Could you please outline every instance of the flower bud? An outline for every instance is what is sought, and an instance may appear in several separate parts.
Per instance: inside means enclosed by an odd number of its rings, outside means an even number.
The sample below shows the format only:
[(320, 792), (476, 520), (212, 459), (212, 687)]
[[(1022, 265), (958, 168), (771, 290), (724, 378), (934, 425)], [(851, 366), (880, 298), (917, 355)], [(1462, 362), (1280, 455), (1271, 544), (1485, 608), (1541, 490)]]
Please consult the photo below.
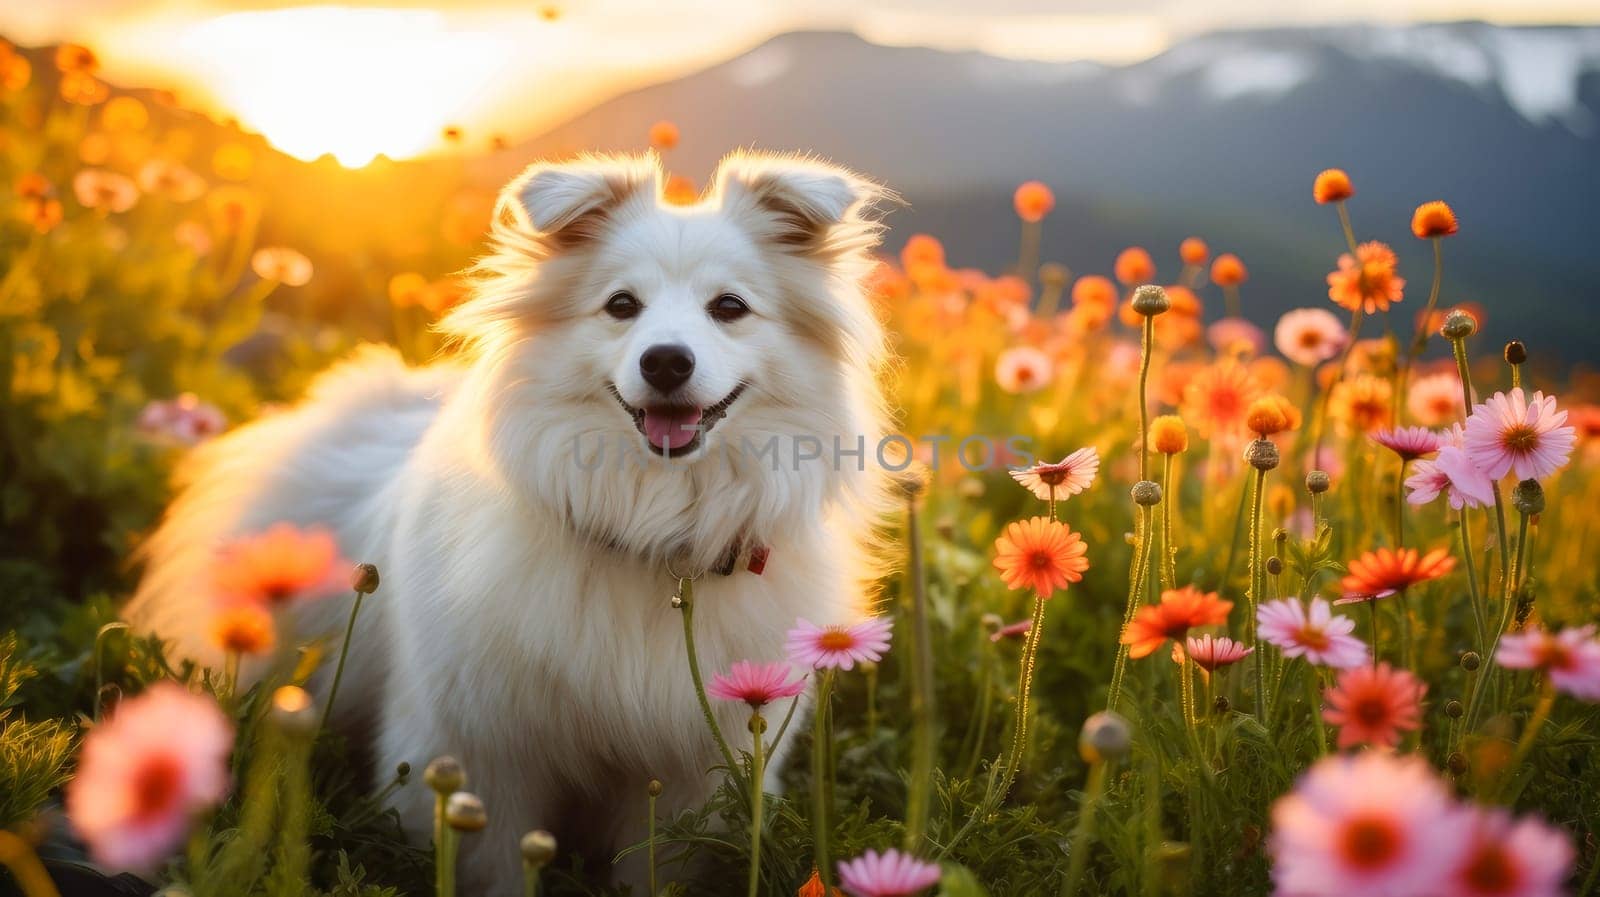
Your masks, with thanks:
[(1478, 670), (1481, 665), (1481, 657), (1477, 652), (1471, 651), (1467, 651), (1460, 657), (1460, 664), (1463, 669), (1470, 672)]
[(1451, 700), (1446, 703), (1445, 708), (1446, 715), (1452, 719), (1458, 719), (1464, 714), (1464, 708), (1462, 704), (1459, 700)]
[(1331, 476), (1324, 470), (1311, 470), (1306, 474), (1305, 485), (1307, 490), (1312, 494), (1320, 494), (1325, 493), (1331, 488)]
[(1131, 726), (1127, 720), (1113, 711), (1102, 711), (1094, 714), (1086, 720), (1080, 734), (1079, 746), (1080, 754), (1086, 762), (1092, 763), (1118, 759), (1126, 754), (1131, 744)]
[(1536, 480), (1528, 479), (1519, 482), (1514, 489), (1512, 495), (1512, 505), (1522, 514), (1528, 516), (1534, 516), (1542, 513), (1545, 508), (1545, 497), (1543, 488)]
[(1281, 575), (1284, 569), (1284, 564), (1281, 558), (1274, 555), (1267, 558), (1265, 565), (1266, 572), (1270, 575), (1276, 576)]
[(410, 763), (406, 761), (402, 761), (397, 764), (395, 774), (395, 778), (402, 783), (408, 779), (412, 771), (412, 767)]
[(1466, 773), (1469, 768), (1469, 764), (1468, 759), (1465, 754), (1458, 751), (1450, 754), (1447, 760), (1447, 767), (1451, 775), (1460, 776)]
[(488, 819), (485, 806), (479, 797), (469, 792), (458, 791), (450, 795), (446, 805), (445, 818), (451, 828), (459, 832), (477, 832), (486, 827)]
[(1259, 471), (1269, 471), (1277, 467), (1281, 461), (1278, 447), (1271, 441), (1264, 438), (1258, 438), (1247, 445), (1244, 455), (1244, 460), (1252, 467)]
[(448, 795), (458, 790), (466, 784), (466, 777), (463, 767), (453, 756), (439, 756), (429, 763), (424, 772), (424, 782), (439, 795)]
[(529, 867), (536, 870), (553, 860), (557, 851), (557, 843), (555, 837), (547, 831), (535, 830), (527, 833), (520, 839), (520, 850), (524, 863)]
[(651, 779), (647, 787), (649, 796), (654, 797), (658, 797), (662, 794), (663, 786), (659, 780)]
[(379, 572), (375, 565), (368, 563), (358, 564), (355, 569), (352, 580), (352, 586), (353, 590), (362, 594), (372, 594), (377, 590), (380, 581)]
[(1071, 275), (1067, 266), (1054, 262), (1048, 262), (1040, 266), (1038, 273), (1039, 280), (1042, 286), (1057, 289), (1064, 287)]
[(753, 734), (758, 736), (766, 731), (767, 725), (765, 718), (758, 713), (753, 713), (747, 723), (747, 730)]
[(292, 737), (310, 737), (315, 735), (319, 727), (319, 720), (309, 694), (303, 689), (292, 685), (278, 688), (273, 694), (270, 716), (274, 724), (282, 731)]
[(1504, 357), (1507, 363), (1513, 365), (1520, 365), (1526, 363), (1528, 356), (1526, 346), (1522, 341), (1513, 339), (1507, 343), (1504, 350)]
[(992, 633), (997, 631), (1004, 626), (1004, 621), (1002, 617), (994, 613), (985, 613), (980, 618), (980, 624), (986, 630)]
[(1149, 507), (1158, 504), (1162, 498), (1162, 490), (1159, 484), (1152, 481), (1143, 480), (1136, 483), (1131, 490), (1131, 496), (1137, 505)]
[(1458, 309), (1450, 312), (1446, 317), (1441, 327), (1440, 332), (1443, 337), (1452, 341), (1461, 340), (1473, 335), (1477, 329), (1477, 323), (1473, 317), (1465, 312)]
[(1138, 314), (1148, 317), (1152, 317), (1170, 310), (1171, 302), (1166, 292), (1162, 287), (1155, 285), (1144, 285), (1138, 287), (1134, 292), (1131, 302), (1132, 307)]
[(1213, 705), (1214, 712), (1218, 714), (1226, 714), (1230, 712), (1231, 708), (1231, 703), (1226, 695), (1218, 695), (1215, 699)]
[(926, 491), (930, 475), (927, 466), (919, 462), (911, 462), (905, 469), (894, 474), (894, 478), (904, 498), (909, 501), (914, 501)]

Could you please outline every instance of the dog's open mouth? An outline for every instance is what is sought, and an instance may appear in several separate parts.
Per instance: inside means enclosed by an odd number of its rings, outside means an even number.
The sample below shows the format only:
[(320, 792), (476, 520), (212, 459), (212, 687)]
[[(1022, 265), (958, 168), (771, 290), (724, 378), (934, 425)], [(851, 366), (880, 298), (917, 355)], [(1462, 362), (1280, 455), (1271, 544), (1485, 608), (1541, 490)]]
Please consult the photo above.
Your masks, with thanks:
[(746, 388), (746, 384), (741, 382), (725, 397), (715, 404), (702, 408), (691, 405), (665, 404), (636, 407), (628, 403), (613, 384), (607, 383), (608, 389), (621, 406), (632, 418), (635, 426), (655, 451), (667, 457), (676, 457), (690, 453), (699, 447), (707, 433), (726, 416), (727, 410)]

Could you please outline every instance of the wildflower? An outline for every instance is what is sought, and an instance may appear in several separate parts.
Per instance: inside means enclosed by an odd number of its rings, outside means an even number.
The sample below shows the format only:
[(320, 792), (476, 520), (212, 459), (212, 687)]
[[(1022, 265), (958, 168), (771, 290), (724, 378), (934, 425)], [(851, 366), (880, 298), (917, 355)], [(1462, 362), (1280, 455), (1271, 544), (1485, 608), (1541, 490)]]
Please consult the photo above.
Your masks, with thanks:
[(285, 247), (268, 247), (256, 250), (251, 259), (251, 268), (261, 279), (275, 281), (291, 287), (301, 286), (309, 282), (313, 273), (312, 263), (307, 257), (295, 250)]
[(1418, 206), (1414, 213), (1411, 225), (1413, 234), (1420, 239), (1435, 239), (1455, 234), (1459, 231), (1456, 217), (1449, 205), (1441, 201), (1431, 201)]
[(1359, 755), (1326, 757), (1302, 775), (1292, 792), (1273, 803), (1271, 851), (1277, 893), (1303, 895), (1405, 895), (1435, 893), (1442, 871), (1454, 867), (1463, 855), (1469, 819), (1456, 807), (1448, 790), (1422, 759), (1368, 751)]
[(275, 626), (271, 613), (262, 606), (252, 603), (230, 603), (218, 611), (213, 622), (211, 632), (213, 643), (225, 653), (241, 655), (258, 655), (270, 652), (275, 644)]
[(1308, 605), (1295, 598), (1263, 602), (1257, 610), (1258, 636), (1279, 648), (1285, 657), (1303, 657), (1308, 663), (1342, 669), (1369, 663), (1367, 646), (1352, 634), (1356, 622), (1348, 617), (1334, 615), (1328, 602), (1321, 598), (1312, 598)]
[(1196, 237), (1188, 237), (1181, 242), (1179, 248), (1179, 255), (1184, 264), (1196, 268), (1206, 263), (1209, 258), (1209, 248), (1202, 238)]
[(1086, 719), (1080, 732), (1079, 745), (1080, 756), (1089, 764), (1119, 759), (1127, 754), (1132, 742), (1132, 728), (1127, 719), (1113, 711), (1101, 711), (1093, 714)]
[(1014, 206), (1017, 214), (1024, 222), (1038, 223), (1051, 212), (1055, 204), (1055, 197), (1050, 188), (1042, 182), (1034, 180), (1021, 184), (1014, 193)]
[(1051, 597), (1056, 589), (1065, 589), (1072, 583), (1079, 582), (1090, 565), (1086, 557), (1087, 547), (1080, 535), (1065, 524), (1048, 518), (1037, 516), (1009, 524), (995, 543), (996, 556), (993, 562), (1006, 585), (1012, 589), (1031, 588), (1042, 598)]
[(1118, 297), (1115, 285), (1108, 279), (1099, 275), (1090, 275), (1077, 279), (1071, 291), (1071, 301), (1074, 306), (1096, 305), (1109, 309), (1117, 305)]
[(1218, 435), (1230, 435), (1243, 425), (1247, 409), (1260, 392), (1259, 384), (1242, 365), (1232, 359), (1223, 359), (1201, 370), (1184, 389), (1182, 412), (1184, 419), (1195, 423), (1202, 436), (1212, 438)]
[(1386, 424), (1390, 419), (1393, 387), (1388, 379), (1367, 373), (1362, 373), (1354, 377), (1344, 379), (1335, 386), (1329, 400), (1331, 414), (1347, 427), (1355, 432), (1371, 432)]
[(523, 835), (519, 842), (519, 849), (526, 869), (536, 872), (555, 858), (557, 851), (557, 842), (553, 834), (544, 830), (533, 830)]
[(1348, 252), (1339, 257), (1337, 270), (1327, 275), (1330, 300), (1350, 311), (1363, 310), (1369, 314), (1387, 309), (1390, 305), (1401, 301), (1405, 280), (1396, 274), (1397, 258), (1391, 248), (1380, 242), (1373, 241), (1359, 245), (1353, 258)]
[(1091, 446), (1076, 450), (1056, 463), (1041, 463), (1025, 469), (1011, 471), (1012, 478), (1042, 501), (1054, 501), (1076, 495), (1087, 489), (1093, 482), (1099, 469), (1100, 461), (1097, 451)]
[(101, 213), (120, 213), (132, 209), (139, 197), (138, 188), (131, 179), (118, 173), (102, 169), (83, 169), (73, 178), (73, 192), (80, 204)]
[(1393, 451), (1404, 461), (1410, 461), (1438, 451), (1445, 443), (1445, 437), (1439, 433), (1423, 427), (1401, 427), (1397, 428), (1383, 428), (1368, 435), (1373, 441)]
[(83, 45), (74, 43), (62, 43), (57, 47), (54, 58), (57, 68), (64, 73), (71, 72), (92, 73), (99, 69), (99, 61), (96, 54), (89, 48)]
[(674, 174), (668, 176), (663, 187), (663, 198), (668, 204), (682, 206), (692, 205), (699, 199), (699, 192), (692, 180), (682, 175)]
[(0, 91), (7, 92), (19, 92), (31, 82), (32, 66), (27, 58), (12, 51), (0, 52)]
[(1313, 187), (1313, 199), (1320, 204), (1326, 204), (1340, 202), (1353, 196), (1353, 186), (1347, 173), (1341, 169), (1326, 169), (1316, 176)]
[(1049, 356), (1039, 349), (1029, 346), (1018, 346), (1003, 351), (997, 360), (995, 374), (996, 380), (1001, 389), (1007, 393), (1018, 394), (1032, 392), (1047, 386), (1053, 378), (1053, 364)]
[(926, 862), (892, 848), (882, 853), (870, 850), (853, 860), (838, 862), (839, 880), (844, 889), (854, 897), (910, 897), (938, 883), (942, 875), (938, 864)]
[(648, 138), (650, 146), (657, 150), (662, 151), (673, 149), (677, 146), (680, 140), (680, 128), (674, 123), (667, 120), (660, 120), (651, 125), (648, 132)]
[(1493, 503), (1493, 481), (1475, 464), (1466, 455), (1458, 443), (1443, 445), (1435, 458), (1416, 461), (1411, 477), (1406, 478), (1405, 485), (1410, 491), (1407, 500), (1410, 504), (1419, 505), (1431, 502), (1443, 492), (1447, 495), (1450, 506), (1455, 510), (1464, 507), (1483, 507)]
[(137, 429), (146, 436), (186, 446), (193, 446), (221, 433), (226, 427), (226, 419), (221, 410), (190, 393), (185, 393), (173, 399), (152, 401), (141, 410), (136, 422)]
[(997, 643), (1005, 639), (1020, 639), (1026, 636), (1032, 630), (1032, 621), (1029, 617), (1015, 622), (998, 626), (991, 634), (990, 639), (992, 643)]
[(230, 185), (226, 185), (211, 192), (206, 199), (207, 211), (218, 234), (229, 235), (240, 232), (259, 210), (254, 196), (242, 188)]
[(785, 661), (759, 665), (749, 661), (738, 661), (733, 663), (726, 674), (716, 674), (706, 688), (707, 695), (723, 700), (742, 701), (757, 709), (776, 700), (801, 694), (805, 688), (805, 678), (790, 681), (791, 667)]
[(1380, 547), (1350, 561), (1347, 566), (1348, 573), (1341, 581), (1341, 587), (1346, 595), (1336, 603), (1343, 603), (1372, 600), (1390, 596), (1417, 584), (1440, 577), (1454, 569), (1456, 561), (1447, 549), (1440, 548), (1421, 554), (1414, 548), (1395, 549)]
[(1186, 654), (1196, 665), (1209, 672), (1238, 662), (1255, 650), (1227, 637), (1216, 637), (1208, 634), (1197, 637), (1189, 636), (1186, 641)]
[(1405, 669), (1396, 670), (1385, 662), (1374, 666), (1360, 665), (1341, 671), (1334, 687), (1325, 690), (1328, 706), (1321, 711), (1326, 723), (1340, 727), (1338, 746), (1342, 749), (1360, 744), (1393, 747), (1399, 743), (1402, 733), (1415, 730), (1420, 726), (1420, 705), (1427, 686)]
[(1242, 356), (1252, 356), (1260, 354), (1265, 349), (1266, 341), (1265, 335), (1257, 326), (1246, 319), (1237, 317), (1225, 317), (1213, 323), (1206, 328), (1207, 339), (1217, 352)]
[(1169, 639), (1182, 639), (1190, 628), (1225, 623), (1234, 602), (1220, 599), (1216, 592), (1201, 592), (1192, 586), (1186, 586), (1180, 589), (1167, 590), (1163, 592), (1159, 603), (1141, 607), (1122, 635), (1121, 642), (1130, 646), (1129, 653), (1130, 658), (1140, 658), (1153, 653)]
[(1262, 438), (1298, 428), (1302, 421), (1301, 413), (1289, 400), (1280, 395), (1274, 393), (1265, 395), (1253, 401), (1246, 411), (1245, 424), (1247, 428)]
[(445, 813), (447, 824), (457, 832), (478, 832), (486, 827), (488, 820), (486, 808), (481, 798), (469, 792), (459, 791), (448, 797)]
[(301, 530), (288, 523), (279, 523), (258, 534), (239, 537), (224, 545), (215, 558), (212, 569), (212, 584), (218, 595), (225, 600), (254, 602), (270, 608), (280, 608), (297, 599), (320, 596), (345, 587), (344, 574), (349, 565), (340, 559), (337, 544), (331, 533), (322, 529)]
[(63, 220), (64, 210), (60, 201), (53, 198), (43, 199), (24, 200), (19, 208), (19, 216), (34, 229), (36, 233), (43, 234), (50, 232)]
[(1511, 669), (1536, 669), (1545, 673), (1553, 686), (1575, 697), (1592, 702), (1600, 702), (1600, 643), (1595, 640), (1596, 626), (1592, 625), (1568, 628), (1556, 633), (1537, 628), (1504, 635), (1495, 658), (1501, 666)]
[(1541, 479), (1549, 476), (1567, 464), (1576, 442), (1576, 430), (1566, 425), (1567, 413), (1557, 409), (1555, 398), (1536, 391), (1529, 401), (1521, 388), (1514, 388), (1509, 393), (1499, 392), (1475, 406), (1465, 425), (1463, 447), (1468, 457), (1492, 479), (1499, 479), (1511, 471), (1519, 479)]
[(1569, 836), (1562, 830), (1531, 817), (1515, 820), (1505, 809), (1478, 807), (1470, 810), (1471, 826), (1464, 854), (1457, 862), (1443, 890), (1458, 897), (1561, 897), (1574, 860), (1574, 851)]
[(110, 95), (110, 87), (88, 72), (73, 71), (62, 73), (59, 83), (59, 93), (63, 100), (76, 105), (93, 106), (105, 101)]
[(1126, 286), (1133, 286), (1151, 281), (1155, 275), (1155, 266), (1149, 253), (1141, 247), (1129, 247), (1117, 255), (1114, 264), (1114, 273), (1117, 281)]
[(74, 827), (87, 843), (96, 861), (116, 870), (150, 871), (181, 842), (194, 814), (219, 802), (227, 791), (229, 778), (226, 762), (233, 738), (231, 724), (211, 699), (192, 694), (174, 682), (162, 681), (136, 697), (123, 701), (108, 720), (92, 728), (84, 741), (75, 777), (66, 788), (66, 809)]
[(1159, 453), (1170, 455), (1178, 454), (1186, 451), (1188, 447), (1188, 434), (1186, 425), (1179, 415), (1163, 415), (1154, 419), (1150, 425), (1150, 446)]
[(1225, 253), (1216, 258), (1211, 267), (1211, 278), (1213, 282), (1222, 287), (1234, 287), (1246, 281), (1248, 277), (1248, 271), (1242, 262), (1235, 254)]
[(141, 168), (138, 177), (139, 186), (147, 193), (160, 195), (179, 203), (191, 202), (203, 195), (206, 189), (206, 183), (200, 176), (181, 164), (161, 159), (152, 159)]
[(1308, 367), (1313, 367), (1336, 356), (1344, 347), (1349, 338), (1344, 326), (1332, 312), (1319, 308), (1304, 308), (1290, 311), (1280, 318), (1274, 330), (1274, 343), (1280, 353), (1293, 362)]
[(803, 619), (797, 619), (796, 626), (787, 633), (787, 652), (790, 662), (797, 666), (818, 669), (852, 669), (856, 662), (879, 662), (889, 647), (892, 623), (888, 617), (872, 617), (851, 625), (818, 626)]
[(110, 132), (135, 132), (144, 129), (150, 120), (148, 110), (142, 102), (132, 96), (119, 96), (108, 101), (100, 110), (101, 127)]
[(908, 240), (901, 254), (901, 263), (906, 272), (914, 277), (919, 269), (932, 268), (943, 269), (946, 264), (945, 250), (937, 238), (926, 234), (914, 234)]
[(1407, 394), (1407, 409), (1411, 416), (1425, 426), (1440, 426), (1462, 418), (1465, 408), (1462, 386), (1458, 375), (1453, 372), (1444, 372), (1421, 377), (1410, 385)]

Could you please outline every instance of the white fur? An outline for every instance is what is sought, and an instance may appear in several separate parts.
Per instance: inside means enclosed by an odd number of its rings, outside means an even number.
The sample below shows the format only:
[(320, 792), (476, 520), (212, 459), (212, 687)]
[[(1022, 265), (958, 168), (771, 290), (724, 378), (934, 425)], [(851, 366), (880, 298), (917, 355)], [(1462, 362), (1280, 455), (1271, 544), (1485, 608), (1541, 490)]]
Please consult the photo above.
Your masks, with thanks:
[[(411, 371), (390, 351), (371, 348), (320, 378), (306, 401), (198, 449), (179, 477), (182, 493), (144, 550), (149, 569), (127, 615), (140, 627), (169, 637), (185, 655), (216, 663), (205, 637), (207, 571), (220, 541), (283, 521), (330, 526), (349, 559), (377, 564), (383, 586), (364, 606), (339, 699), (340, 725), (371, 733), (381, 779), (403, 760), (419, 770), (438, 754), (457, 755), (489, 809), (489, 829), (467, 839), (461, 865), (465, 894), (519, 894), (518, 837), (541, 827), (603, 867), (618, 850), (642, 840), (647, 781), (664, 782), (663, 816), (704, 801), (719, 757), (701, 717), (686, 665), (680, 614), (669, 605), (676, 572), (705, 571), (738, 539), (772, 546), (765, 575), (704, 573), (696, 582), (696, 639), (707, 676), (738, 659), (780, 660), (785, 632), (799, 616), (824, 624), (853, 620), (869, 603), (871, 529), (883, 508), (883, 480), (871, 453), (884, 428), (876, 376), (883, 339), (860, 285), (878, 229), (865, 215), (879, 191), (843, 170), (811, 160), (736, 154), (722, 163), (708, 197), (691, 208), (664, 205), (654, 157), (593, 157), (563, 165), (535, 165), (503, 191), (491, 255), (478, 264), (476, 294), (444, 323), (465, 345), (459, 361)], [(643, 461), (644, 441), (605, 384), (637, 406), (648, 398), (637, 364), (643, 347), (668, 339), (691, 345), (699, 363), (687, 389), (698, 404), (714, 404), (742, 381), (748, 388), (690, 458)], [(349, 596), (317, 601), (298, 614), (296, 632), (339, 641)], [(421, 844), (429, 838), (431, 793), (417, 780), (397, 800), (406, 824)], [(713, 321), (704, 306), (724, 291), (744, 297), (753, 314), (732, 324)], [(601, 309), (615, 290), (630, 289), (646, 306), (638, 318), (617, 322)], [(746, 707), (720, 704), (719, 722), (736, 749), (748, 744)], [(817, 436), (824, 458), (792, 464), (792, 436)], [(863, 472), (853, 456), (833, 465), (832, 439), (853, 451), (860, 436), (868, 448)], [(779, 464), (738, 450), (780, 437)], [(639, 863), (624, 861), (619, 877), (639, 881)]]

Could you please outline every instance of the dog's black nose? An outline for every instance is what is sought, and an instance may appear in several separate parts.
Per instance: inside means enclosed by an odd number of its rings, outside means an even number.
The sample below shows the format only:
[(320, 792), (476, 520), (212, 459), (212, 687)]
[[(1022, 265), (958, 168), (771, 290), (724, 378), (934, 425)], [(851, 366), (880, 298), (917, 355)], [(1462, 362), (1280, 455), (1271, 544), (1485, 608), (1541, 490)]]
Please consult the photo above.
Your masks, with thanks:
[(687, 346), (679, 344), (659, 344), (647, 348), (640, 358), (640, 370), (643, 377), (650, 385), (663, 393), (669, 393), (684, 384), (692, 375), (694, 368), (694, 355)]

